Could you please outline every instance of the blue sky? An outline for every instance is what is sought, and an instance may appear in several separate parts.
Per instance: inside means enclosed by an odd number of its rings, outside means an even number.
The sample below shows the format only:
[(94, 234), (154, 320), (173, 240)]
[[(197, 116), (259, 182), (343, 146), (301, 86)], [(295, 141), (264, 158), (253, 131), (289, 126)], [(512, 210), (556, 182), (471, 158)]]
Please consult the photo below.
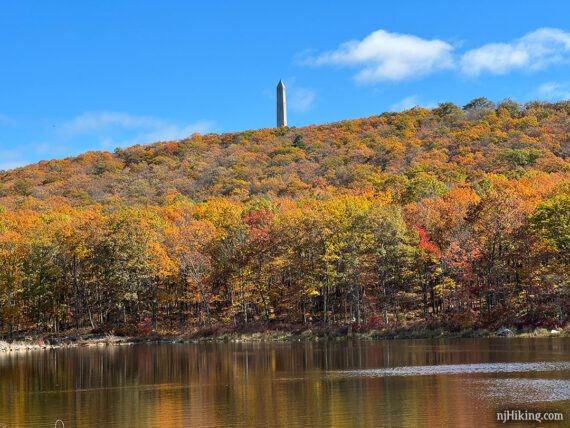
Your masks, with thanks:
[(167, 1), (65, 1), (53, 2), (20, 0), (0, 2), (0, 171), (45, 159), (60, 158), (91, 150), (106, 150), (167, 139), (178, 139), (196, 132), (224, 132), (275, 126), (275, 86), (281, 77), (287, 85), (289, 125), (299, 126), (368, 116), (390, 110), (401, 110), (416, 105), (431, 106), (446, 100), (462, 105), (480, 95), (497, 101), (508, 97), (518, 101), (568, 99), (570, 95), (570, 1), (407, 1), (393, 2), (365, 1), (209, 2)]

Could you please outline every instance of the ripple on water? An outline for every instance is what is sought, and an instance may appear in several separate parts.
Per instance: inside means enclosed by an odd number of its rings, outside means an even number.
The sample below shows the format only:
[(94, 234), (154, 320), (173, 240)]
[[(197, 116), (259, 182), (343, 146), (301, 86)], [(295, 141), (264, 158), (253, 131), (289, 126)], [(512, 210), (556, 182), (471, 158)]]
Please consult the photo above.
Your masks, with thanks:
[(540, 362), (518, 363), (493, 363), (471, 364), (449, 365), (411, 366), (387, 368), (356, 370), (351, 370), (330, 372), (329, 375), (335, 377), (377, 377), (400, 376), (452, 375), (496, 373), (544, 372), (555, 371), (565, 371), (570, 370), (570, 361), (559, 361), (555, 362)]
[(483, 387), (481, 392), (486, 398), (499, 403), (515, 403), (513, 404), (526, 403), (550, 402), (570, 400), (570, 380), (556, 379), (507, 378), (509, 379), (491, 379), (479, 380), (475, 383)]

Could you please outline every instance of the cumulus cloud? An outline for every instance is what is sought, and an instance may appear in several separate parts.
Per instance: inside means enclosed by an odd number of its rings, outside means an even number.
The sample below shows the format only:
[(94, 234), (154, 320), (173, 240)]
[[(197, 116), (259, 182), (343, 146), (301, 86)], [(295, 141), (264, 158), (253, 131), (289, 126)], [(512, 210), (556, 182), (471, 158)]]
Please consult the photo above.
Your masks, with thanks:
[(555, 82), (548, 82), (539, 86), (537, 90), (537, 94), (542, 98), (550, 100), (566, 100), (570, 99), (570, 82), (565, 82), (561, 83)]
[(443, 70), (452, 69), (464, 75), (475, 77), (485, 73), (496, 75), (502, 75), (518, 70), (535, 71), (544, 69), (554, 64), (570, 63), (570, 33), (557, 28), (539, 28), (515, 40), (508, 42), (489, 43), (462, 53), (457, 52), (458, 47), (439, 39), (425, 39), (409, 34), (390, 33), (384, 30), (375, 31), (361, 40), (354, 40), (343, 43), (335, 49), (320, 54), (309, 50), (303, 52), (297, 58), (298, 62), (305, 65), (321, 66), (332, 65), (353, 67), (359, 69), (354, 77), (359, 83), (375, 83), (387, 81), (400, 81), (430, 74)]
[(461, 69), (466, 75), (476, 76), (486, 72), (497, 75), (506, 74), (514, 70), (541, 70), (552, 64), (566, 62), (570, 59), (570, 33), (554, 28), (540, 28), (523, 36), (509, 43), (495, 43), (487, 44), (464, 53), (460, 60)]
[(318, 66), (329, 65), (351, 66), (361, 68), (354, 77), (359, 83), (373, 83), (383, 81), (398, 81), (415, 77), (452, 67), (453, 61), (451, 53), (454, 48), (448, 43), (437, 39), (429, 40), (406, 34), (391, 33), (383, 30), (377, 30), (361, 40), (348, 41), (340, 45), (337, 49), (320, 54), (315, 57), (307, 56), (302, 62)]

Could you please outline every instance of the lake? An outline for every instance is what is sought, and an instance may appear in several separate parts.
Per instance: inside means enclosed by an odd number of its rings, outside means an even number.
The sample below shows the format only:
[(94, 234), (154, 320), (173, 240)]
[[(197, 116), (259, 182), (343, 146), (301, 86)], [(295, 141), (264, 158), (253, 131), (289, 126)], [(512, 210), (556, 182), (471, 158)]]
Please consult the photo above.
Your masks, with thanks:
[(148, 344), (137, 345), (62, 349), (0, 355), (0, 427), (53, 427), (57, 419), (63, 420), (65, 427), (159, 427), (181, 426), (204, 427), (249, 426), (269, 427), (328, 426), (496, 426), (496, 411), (507, 409), (526, 409), (536, 411), (563, 411), (566, 425), (570, 416), (570, 338), (489, 338), (485, 339), (465, 339), (264, 343)]

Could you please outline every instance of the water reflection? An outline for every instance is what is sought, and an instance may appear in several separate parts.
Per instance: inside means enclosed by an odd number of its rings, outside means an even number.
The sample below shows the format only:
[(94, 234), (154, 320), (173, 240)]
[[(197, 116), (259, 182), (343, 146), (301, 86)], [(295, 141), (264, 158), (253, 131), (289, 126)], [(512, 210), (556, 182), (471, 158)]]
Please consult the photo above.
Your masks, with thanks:
[(515, 404), (542, 402), (547, 402), (566, 401), (570, 400), (570, 380), (552, 379), (524, 379), (503, 379), (481, 380), (477, 383), (484, 388), (481, 392), (491, 399), (503, 403), (505, 402)]
[(329, 375), (339, 377), (345, 376), (360, 377), (410, 376), (449, 375), (474, 374), (481, 373), (485, 374), (496, 373), (538, 372), (562, 371), (566, 371), (570, 370), (570, 361), (563, 361), (561, 362), (512, 363), (461, 364), (449, 365), (400, 367), (385, 369), (354, 370), (333, 372)]
[(489, 339), (422, 341), (340, 342), (265, 344), (140, 345), (127, 347), (87, 348), (0, 355), (0, 423), (9, 426), (52, 426), (56, 419), (62, 419), (68, 426), (138, 426), (389, 426), (494, 425), (494, 409), (509, 402), (521, 403), (522, 390), (533, 391), (526, 402), (545, 410), (554, 405), (569, 407), (568, 391), (570, 340), (562, 338), (538, 339)]

